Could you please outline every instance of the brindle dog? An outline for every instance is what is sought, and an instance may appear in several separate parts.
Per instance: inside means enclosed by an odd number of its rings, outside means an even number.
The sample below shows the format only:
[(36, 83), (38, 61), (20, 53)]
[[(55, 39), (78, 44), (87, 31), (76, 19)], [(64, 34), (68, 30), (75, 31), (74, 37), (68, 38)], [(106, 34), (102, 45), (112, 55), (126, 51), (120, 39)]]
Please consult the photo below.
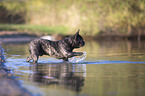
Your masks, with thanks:
[(74, 56), (80, 56), (84, 53), (82, 52), (73, 52), (74, 47), (75, 48), (79, 48), (84, 46), (85, 44), (81, 35), (79, 35), (79, 30), (78, 30), (75, 35), (69, 37), (62, 40), (56, 41), (47, 40), (43, 39), (36, 39), (31, 41), (29, 49), (30, 55), (29, 57), (28, 55), (27, 62), (30, 62), (28, 61), (33, 60), (33, 63), (37, 63), (39, 56), (46, 55), (50, 55), (48, 56), (54, 57), (59, 59), (63, 59), (64, 61), (68, 61), (68, 58), (70, 58)]

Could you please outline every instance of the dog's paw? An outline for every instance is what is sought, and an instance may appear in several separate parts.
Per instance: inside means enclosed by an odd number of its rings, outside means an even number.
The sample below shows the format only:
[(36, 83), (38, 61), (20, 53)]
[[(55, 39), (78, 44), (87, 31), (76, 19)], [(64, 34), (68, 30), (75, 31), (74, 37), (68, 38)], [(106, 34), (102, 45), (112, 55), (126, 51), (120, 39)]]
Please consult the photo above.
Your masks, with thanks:
[(26, 62), (29, 62), (31, 60), (28, 56)]
[(83, 52), (78, 52), (78, 56), (84, 55), (83, 54)]

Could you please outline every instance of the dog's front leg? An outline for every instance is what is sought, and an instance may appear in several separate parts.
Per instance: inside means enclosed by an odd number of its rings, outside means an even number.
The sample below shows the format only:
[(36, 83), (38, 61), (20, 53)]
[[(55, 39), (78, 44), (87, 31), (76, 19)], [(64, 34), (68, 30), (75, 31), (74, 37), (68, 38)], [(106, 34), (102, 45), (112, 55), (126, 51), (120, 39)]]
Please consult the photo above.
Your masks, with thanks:
[(83, 55), (83, 52), (73, 52), (72, 55), (75, 56), (79, 56)]
[(68, 61), (68, 58), (63, 58), (63, 61)]
[(66, 54), (69, 55), (67, 57), (69, 58), (75, 56), (79, 56), (83, 55), (83, 52), (74, 52)]
[(70, 58), (74, 56), (79, 56), (83, 55), (83, 52), (71, 52), (73, 53), (68, 53), (65, 57), (64, 59), (63, 57), (63, 61), (68, 61), (68, 58)]

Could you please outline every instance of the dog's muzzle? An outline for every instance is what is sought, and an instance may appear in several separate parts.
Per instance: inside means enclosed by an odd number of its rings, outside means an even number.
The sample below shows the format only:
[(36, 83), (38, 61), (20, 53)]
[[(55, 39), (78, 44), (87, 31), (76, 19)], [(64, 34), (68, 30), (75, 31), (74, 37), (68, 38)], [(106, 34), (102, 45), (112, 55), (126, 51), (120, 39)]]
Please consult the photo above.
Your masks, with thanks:
[(86, 45), (85, 44), (84, 40), (83, 42), (82, 40), (82, 46)]

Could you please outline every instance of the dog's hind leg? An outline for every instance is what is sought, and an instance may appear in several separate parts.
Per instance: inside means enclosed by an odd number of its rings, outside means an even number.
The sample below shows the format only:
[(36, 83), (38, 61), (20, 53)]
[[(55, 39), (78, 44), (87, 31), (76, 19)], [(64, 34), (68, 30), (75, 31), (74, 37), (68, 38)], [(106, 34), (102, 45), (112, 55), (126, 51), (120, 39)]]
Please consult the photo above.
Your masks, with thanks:
[(26, 61), (29, 62), (31, 60), (32, 60), (31, 54), (30, 56), (28, 56)]
[(33, 60), (33, 63), (37, 63), (39, 57), (39, 53), (38, 49), (31, 49), (30, 51), (30, 55), (27, 60), (28, 61)]
[(39, 56), (35, 54), (32, 55), (33, 63), (37, 63), (38, 59)]

